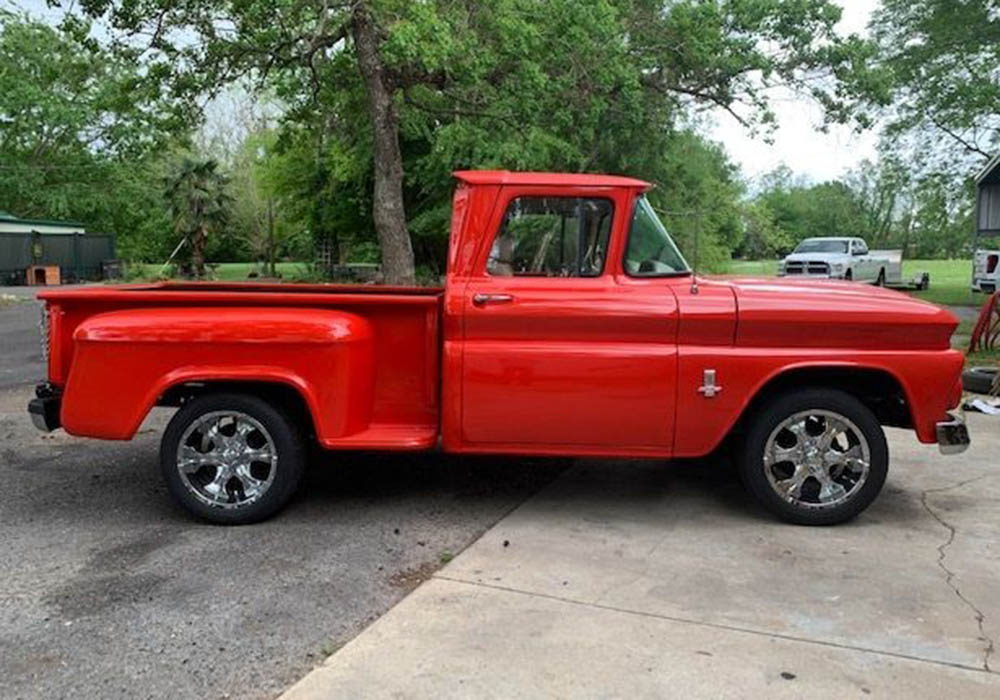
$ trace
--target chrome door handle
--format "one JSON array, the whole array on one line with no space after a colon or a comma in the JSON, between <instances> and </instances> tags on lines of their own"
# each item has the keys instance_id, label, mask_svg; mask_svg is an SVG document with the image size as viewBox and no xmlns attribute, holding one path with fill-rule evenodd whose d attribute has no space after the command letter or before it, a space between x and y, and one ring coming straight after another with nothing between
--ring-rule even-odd
<instances>
[{"instance_id":1,"label":"chrome door handle","mask_svg":"<svg viewBox=\"0 0 1000 700\"><path fill-rule=\"evenodd\" d=\"M499 304L510 303L514 301L513 295L507 294L490 294L476 293L472 298L473 305L480 307L490 304Z\"/></svg>"}]
</instances>

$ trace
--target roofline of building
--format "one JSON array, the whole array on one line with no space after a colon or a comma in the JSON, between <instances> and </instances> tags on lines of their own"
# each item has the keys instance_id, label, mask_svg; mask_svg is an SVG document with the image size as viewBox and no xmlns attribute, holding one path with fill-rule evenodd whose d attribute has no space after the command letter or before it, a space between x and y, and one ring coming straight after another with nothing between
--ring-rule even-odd
<instances>
[{"instance_id":1,"label":"roofline of building","mask_svg":"<svg viewBox=\"0 0 1000 700\"><path fill-rule=\"evenodd\" d=\"M58 226L66 227L85 228L85 224L81 222L65 221L38 219L27 219L21 218L11 215L0 215L0 222L30 225L35 224L35 225Z\"/></svg>"},{"instance_id":2,"label":"roofline of building","mask_svg":"<svg viewBox=\"0 0 1000 700\"><path fill-rule=\"evenodd\" d=\"M1000 165L1000 153L998 153L993 157L992 157L976 176L975 181L977 184L987 177L993 169Z\"/></svg>"}]
</instances>

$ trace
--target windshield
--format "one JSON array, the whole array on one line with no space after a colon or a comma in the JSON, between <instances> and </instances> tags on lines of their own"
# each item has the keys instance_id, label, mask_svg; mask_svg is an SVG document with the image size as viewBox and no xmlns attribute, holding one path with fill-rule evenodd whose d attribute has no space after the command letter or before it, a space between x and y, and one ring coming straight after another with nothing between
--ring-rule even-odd
<instances>
[{"instance_id":1,"label":"windshield","mask_svg":"<svg viewBox=\"0 0 1000 700\"><path fill-rule=\"evenodd\" d=\"M637 202L631 224L624 263L625 273L634 276L659 276L685 274L689 273L690 269L665 228L645 197L641 197Z\"/></svg>"},{"instance_id":2,"label":"windshield","mask_svg":"<svg viewBox=\"0 0 1000 700\"><path fill-rule=\"evenodd\" d=\"M808 239L803 241L795 248L794 253L848 253L848 241L844 240L814 239Z\"/></svg>"}]
</instances>

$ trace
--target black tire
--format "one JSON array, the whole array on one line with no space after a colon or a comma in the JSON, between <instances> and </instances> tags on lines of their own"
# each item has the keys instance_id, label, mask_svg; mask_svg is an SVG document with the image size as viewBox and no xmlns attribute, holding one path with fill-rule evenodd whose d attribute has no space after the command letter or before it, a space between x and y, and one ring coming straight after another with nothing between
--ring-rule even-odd
<instances>
[{"instance_id":1,"label":"black tire","mask_svg":"<svg viewBox=\"0 0 1000 700\"><path fill-rule=\"evenodd\" d=\"M853 271L849 269L845 272L844 279L846 281L852 281L853 279Z\"/></svg>"},{"instance_id":2,"label":"black tire","mask_svg":"<svg viewBox=\"0 0 1000 700\"><path fill-rule=\"evenodd\" d=\"M837 390L821 388L805 388L787 392L774 397L756 411L749 425L739 465L740 475L747 489L760 504L783 520L801 525L832 525L850 520L867 508L875 499L884 485L888 467L888 448L883 431L872 411L851 395ZM847 498L844 502L827 506L815 504L810 505L788 500L779 495L770 482L765 464L765 450L772 433L788 418L809 410L829 411L849 420L863 436L869 448L869 466L867 476Z\"/></svg>"},{"instance_id":3,"label":"black tire","mask_svg":"<svg viewBox=\"0 0 1000 700\"><path fill-rule=\"evenodd\" d=\"M964 390L974 393L985 394L990 394L999 369L992 367L972 367L962 373L962 381Z\"/></svg>"},{"instance_id":4,"label":"black tire","mask_svg":"<svg viewBox=\"0 0 1000 700\"><path fill-rule=\"evenodd\" d=\"M875 283L876 287L885 287L885 270L881 269Z\"/></svg>"},{"instance_id":5,"label":"black tire","mask_svg":"<svg viewBox=\"0 0 1000 700\"><path fill-rule=\"evenodd\" d=\"M169 423L161 441L160 454L161 471L168 487L175 499L189 511L200 518L219 524L236 525L258 522L271 516L285 506L297 489L305 469L307 449L302 435L285 413L270 403L255 396L236 393L220 393L206 395L190 401L177 412ZM274 459L271 464L253 464L267 470L265 479L269 485L255 498L244 503L210 504L198 495L193 487L186 484L178 462L178 452L181 447L181 441L188 429L210 414L232 412L248 416L267 432L256 431L256 440L272 440L264 445L270 453L272 442ZM237 481L235 490L230 484L224 487L232 500L237 501L243 496L242 481ZM220 467L206 466L213 472ZM199 474L192 474L188 479L192 480Z\"/></svg>"}]
</instances>

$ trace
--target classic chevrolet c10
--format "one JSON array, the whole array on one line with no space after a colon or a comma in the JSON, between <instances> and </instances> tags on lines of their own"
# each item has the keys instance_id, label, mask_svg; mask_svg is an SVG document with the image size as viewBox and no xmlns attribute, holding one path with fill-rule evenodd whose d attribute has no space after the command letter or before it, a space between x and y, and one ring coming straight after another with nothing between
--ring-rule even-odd
<instances>
[{"instance_id":1,"label":"classic chevrolet c10","mask_svg":"<svg viewBox=\"0 0 1000 700\"><path fill-rule=\"evenodd\" d=\"M883 486L890 460L882 425L911 428L922 443L939 443L942 452L960 452L969 442L964 424L947 412L960 402L963 355L949 346L958 320L948 311L893 291L848 282L698 277L693 274L645 197L646 182L618 176L470 171L457 173L445 287L170 283L42 291L48 375L28 409L39 428L95 438L129 440L154 405L179 406L164 434L160 451L161 471L172 494L190 511L213 522L236 524L262 520L284 506L300 483L311 444L330 450L442 450L455 453L653 458L700 457L725 446L735 452L746 488L764 507L792 523L831 524L847 520L868 507Z\"/></svg>"}]
</instances>

